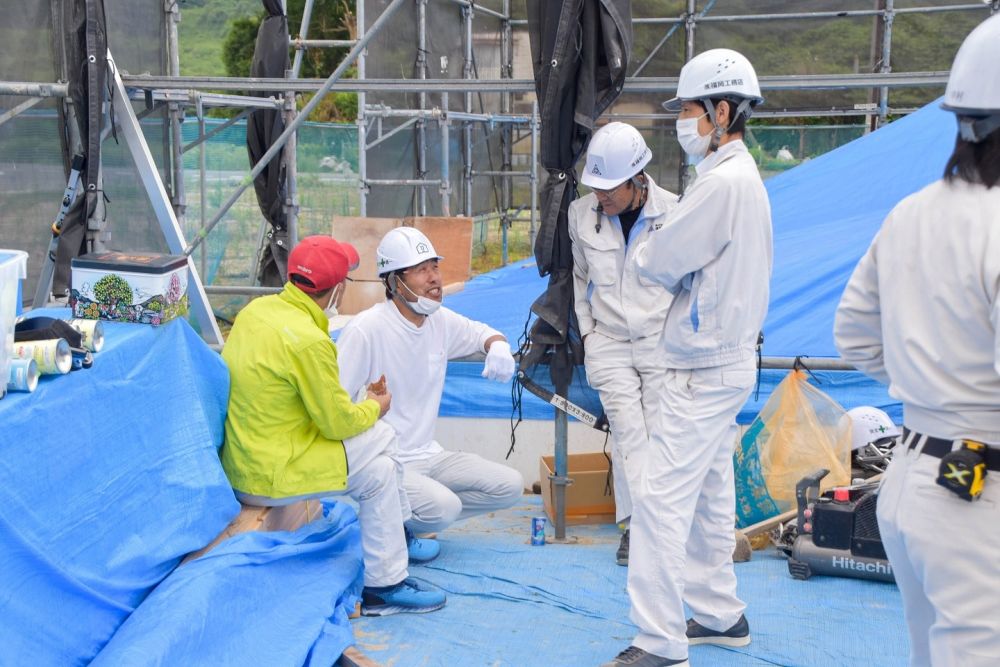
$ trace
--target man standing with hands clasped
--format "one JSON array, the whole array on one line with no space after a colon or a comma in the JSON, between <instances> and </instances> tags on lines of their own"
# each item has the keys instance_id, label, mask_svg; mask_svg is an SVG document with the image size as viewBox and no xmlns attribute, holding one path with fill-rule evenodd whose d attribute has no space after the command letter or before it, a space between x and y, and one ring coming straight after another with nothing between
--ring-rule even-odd
<instances>
[{"instance_id":1,"label":"man standing with hands clasped","mask_svg":"<svg viewBox=\"0 0 1000 667\"><path fill-rule=\"evenodd\" d=\"M714 49L695 56L680 72L677 97L664 104L668 110L679 111L676 134L683 149L696 162L697 177L674 209L634 254L639 272L662 285L675 296L667 313L660 349L667 368L657 407L660 422L650 430L650 443L638 488L634 489L628 588L632 605L631 618L640 630L631 645L604 667L665 667L688 664L688 645L704 643L739 646L750 643L749 625L743 613L745 605L737 596L732 556L735 543L735 490L732 457L736 439L735 418L751 392L755 379L755 348L767 309L772 258L772 237L769 201L754 161L741 138L752 108L763 101L754 69L743 55L728 49ZM684 603L691 609L692 618L685 620Z\"/></svg>"}]
</instances>

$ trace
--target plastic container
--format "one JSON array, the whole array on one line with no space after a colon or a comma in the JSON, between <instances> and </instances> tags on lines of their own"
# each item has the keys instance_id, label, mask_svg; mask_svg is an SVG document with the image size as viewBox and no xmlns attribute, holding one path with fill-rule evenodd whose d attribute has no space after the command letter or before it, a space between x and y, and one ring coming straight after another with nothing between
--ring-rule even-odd
<instances>
[{"instance_id":1,"label":"plastic container","mask_svg":"<svg viewBox=\"0 0 1000 667\"><path fill-rule=\"evenodd\" d=\"M28 254L23 251L0 249L0 336L2 336L2 345L0 345L0 396L6 387L10 371L9 364L13 348L16 319L20 309L21 280L26 278Z\"/></svg>"}]
</instances>

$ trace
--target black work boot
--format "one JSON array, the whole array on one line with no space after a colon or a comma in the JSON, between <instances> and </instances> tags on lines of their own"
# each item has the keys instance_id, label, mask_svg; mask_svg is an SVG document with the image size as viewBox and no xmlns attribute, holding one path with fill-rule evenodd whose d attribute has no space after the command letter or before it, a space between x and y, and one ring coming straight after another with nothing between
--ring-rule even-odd
<instances>
[{"instance_id":1,"label":"black work boot","mask_svg":"<svg viewBox=\"0 0 1000 667\"><path fill-rule=\"evenodd\" d=\"M629 529L626 529L621 538L619 546L616 553L616 561L619 566L627 566L629 561L629 556L630 534Z\"/></svg>"}]
</instances>

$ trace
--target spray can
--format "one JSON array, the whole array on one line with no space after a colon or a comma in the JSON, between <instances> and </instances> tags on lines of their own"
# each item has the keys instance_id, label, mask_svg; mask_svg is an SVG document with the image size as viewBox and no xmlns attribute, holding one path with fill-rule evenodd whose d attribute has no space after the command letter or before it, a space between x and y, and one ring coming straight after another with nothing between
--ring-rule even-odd
<instances>
[{"instance_id":1,"label":"spray can","mask_svg":"<svg viewBox=\"0 0 1000 667\"><path fill-rule=\"evenodd\" d=\"M7 391L32 392L37 386L39 377L38 366L34 359L30 358L14 358L10 362L9 378L7 384Z\"/></svg>"},{"instance_id":2,"label":"spray can","mask_svg":"<svg viewBox=\"0 0 1000 667\"><path fill-rule=\"evenodd\" d=\"M82 334L82 344L85 349L91 352L100 352L104 344L104 337L103 324L100 320L78 319L74 319L67 321L71 326Z\"/></svg>"},{"instance_id":3,"label":"spray can","mask_svg":"<svg viewBox=\"0 0 1000 667\"><path fill-rule=\"evenodd\" d=\"M64 374L69 372L72 365L72 357L69 345L65 339L60 338L48 340L15 342L13 351L15 355L21 358L33 358L37 365L37 369L40 374Z\"/></svg>"},{"instance_id":4,"label":"spray can","mask_svg":"<svg viewBox=\"0 0 1000 667\"><path fill-rule=\"evenodd\" d=\"M531 546L543 546L546 542L545 532L546 518L545 516L537 516L532 518L531 529Z\"/></svg>"}]
</instances>

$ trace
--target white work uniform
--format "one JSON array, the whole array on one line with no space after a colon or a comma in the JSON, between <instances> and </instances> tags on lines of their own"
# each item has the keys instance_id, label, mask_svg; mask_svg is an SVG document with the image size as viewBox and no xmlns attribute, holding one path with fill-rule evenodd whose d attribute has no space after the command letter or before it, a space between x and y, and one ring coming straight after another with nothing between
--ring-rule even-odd
<instances>
[{"instance_id":1,"label":"white work uniform","mask_svg":"<svg viewBox=\"0 0 1000 667\"><path fill-rule=\"evenodd\" d=\"M317 499L344 494L358 503L358 518L361 528L365 586L380 587L394 585L408 577L408 551L402 524L411 518L411 509L403 486L404 474L401 464L395 459L396 435L393 428L381 419L366 431L343 441L349 469L346 490L321 492L291 497L273 498L234 491L242 504L270 507L285 506L304 500ZM394 516L401 516L401 521L394 520Z\"/></svg>"},{"instance_id":2,"label":"white work uniform","mask_svg":"<svg viewBox=\"0 0 1000 667\"><path fill-rule=\"evenodd\" d=\"M649 424L653 423L657 390L663 379L665 367L658 345L671 295L658 283L638 274L633 258L635 248L654 226L661 223L677 201L677 196L661 188L647 175L647 200L630 231L629 239L625 239L618 216L608 216L597 210L598 200L593 193L571 203L568 214L568 231L572 241L575 309L585 347L585 364L589 385L598 391L611 428L613 438L612 455L616 519L623 522L632 515L632 501L629 486L636 483L642 466L641 456L648 443Z\"/></svg>"},{"instance_id":3,"label":"white work uniform","mask_svg":"<svg viewBox=\"0 0 1000 667\"><path fill-rule=\"evenodd\" d=\"M947 440L971 439L1000 447L1000 187L990 188L956 179L953 183L938 181L902 201L891 213L856 268L844 292L835 321L835 340L842 357L870 376L888 384L890 395L903 401L904 424L915 433ZM911 645L910 665L981 667L1000 665L1000 579L996 569L1000 544L1000 472L989 471L981 499L970 504L935 483L941 459L921 453L922 441L914 449L897 445L880 490L877 515L882 539L903 598Z\"/></svg>"},{"instance_id":4,"label":"white work uniform","mask_svg":"<svg viewBox=\"0 0 1000 667\"><path fill-rule=\"evenodd\" d=\"M675 295L667 313L660 347L668 368L657 405L658 427L651 430L650 445L637 493L634 489L628 588L632 604L631 618L640 630L632 644L653 654L677 660L688 656L684 602L698 624L724 632L738 621L746 605L737 597L732 555L735 544L735 491L732 457L736 436L735 417L747 399L755 381L755 346L767 309L772 253L770 206L755 163L742 141L731 141L697 165L697 178L659 230L653 231L635 255L639 271L662 284Z\"/></svg>"},{"instance_id":5,"label":"white work uniform","mask_svg":"<svg viewBox=\"0 0 1000 667\"><path fill-rule=\"evenodd\" d=\"M387 301L376 305L357 315L346 325L337 341L341 383L350 395L357 395L384 374L392 397L390 410L383 419L394 428L398 436L398 459L404 467L404 483L413 515L406 525L416 532L441 531L456 520L512 506L522 497L524 486L522 476L514 469L470 453L446 451L434 438L448 360L484 351L486 341L499 333L483 323L473 321L443 306L417 326L407 320L392 302Z\"/></svg>"}]
</instances>

